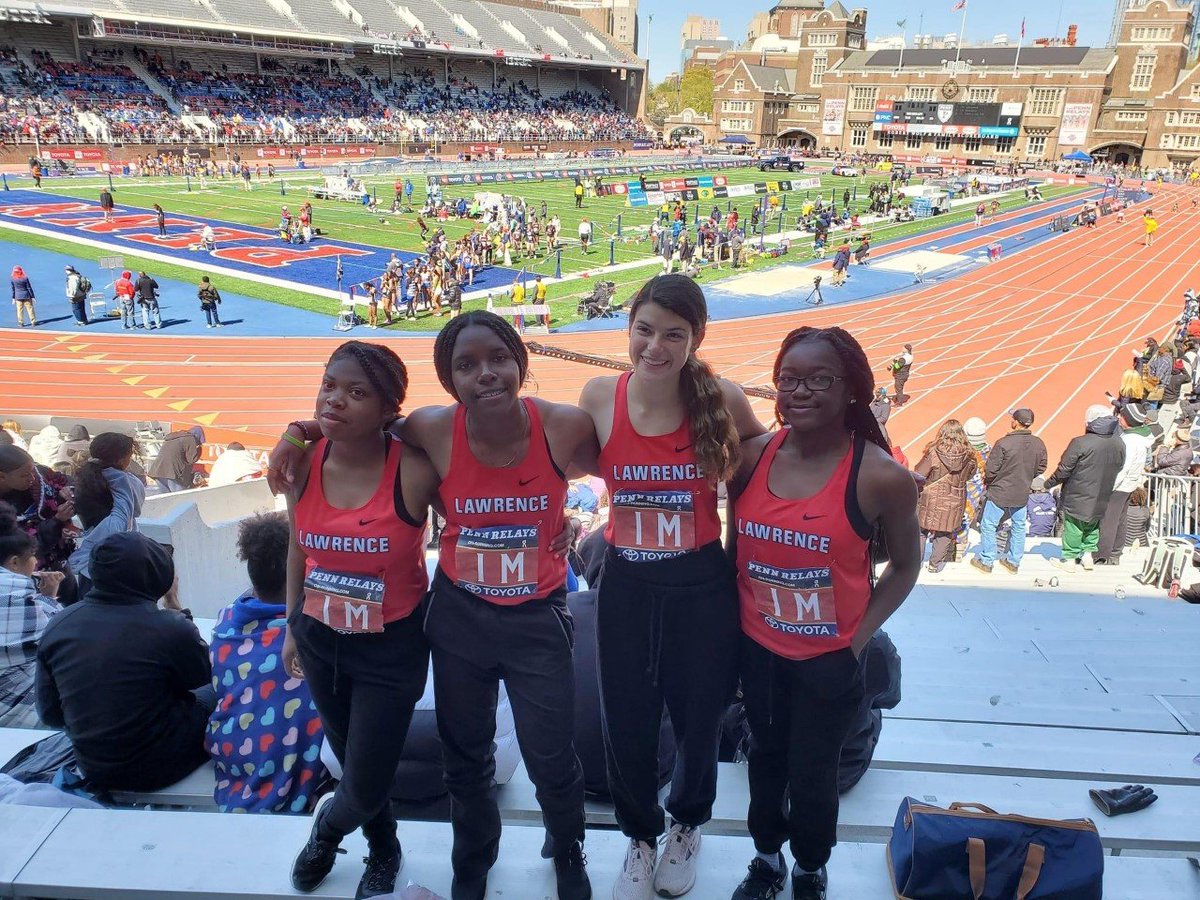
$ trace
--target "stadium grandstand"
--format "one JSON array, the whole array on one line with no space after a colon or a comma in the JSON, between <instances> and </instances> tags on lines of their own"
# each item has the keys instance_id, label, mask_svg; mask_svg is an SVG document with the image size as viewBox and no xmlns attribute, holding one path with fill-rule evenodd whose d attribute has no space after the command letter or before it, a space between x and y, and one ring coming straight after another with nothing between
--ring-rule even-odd
<instances>
[{"instance_id":1,"label":"stadium grandstand","mask_svg":"<svg viewBox=\"0 0 1200 900\"><path fill-rule=\"evenodd\" d=\"M649 139L652 133L636 118L643 94L644 64L572 13L466 0L431 0L396 6L385 0L265 0L243 4L229 0L175 0L140 9L119 0L79 4L77 14L9 13L0 28L0 141L6 144L44 144L383 143L444 145L452 142L537 143L629 142Z\"/></svg>"}]
</instances>

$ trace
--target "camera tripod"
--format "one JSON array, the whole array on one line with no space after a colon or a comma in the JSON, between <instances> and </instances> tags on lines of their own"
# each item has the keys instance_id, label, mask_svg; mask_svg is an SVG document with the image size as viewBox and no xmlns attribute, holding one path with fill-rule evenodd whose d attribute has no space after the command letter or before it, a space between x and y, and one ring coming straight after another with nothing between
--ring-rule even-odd
<instances>
[{"instance_id":1,"label":"camera tripod","mask_svg":"<svg viewBox=\"0 0 1200 900\"><path fill-rule=\"evenodd\" d=\"M819 305L823 304L823 298L820 285L823 277L818 275L813 277L813 285L812 289L804 299L804 303L812 305Z\"/></svg>"}]
</instances>

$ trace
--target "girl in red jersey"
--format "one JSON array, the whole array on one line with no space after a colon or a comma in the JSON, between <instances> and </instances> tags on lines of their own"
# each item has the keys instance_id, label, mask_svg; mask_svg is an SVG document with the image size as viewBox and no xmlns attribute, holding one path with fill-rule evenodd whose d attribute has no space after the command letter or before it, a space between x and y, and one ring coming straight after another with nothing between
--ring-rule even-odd
<instances>
[{"instance_id":1,"label":"girl in red jersey","mask_svg":"<svg viewBox=\"0 0 1200 900\"><path fill-rule=\"evenodd\" d=\"M841 747L864 692L859 656L873 634L903 602L915 584L920 566L919 529L916 514L917 490L912 476L891 458L890 448L869 408L875 386L869 363L859 344L844 329L802 327L787 335L773 366L781 430L746 441L736 475L729 484L728 552L736 560L742 631L741 682L750 731L748 825L757 853L733 900L772 900L783 888L787 874L781 847L789 841L794 858L792 897L796 900L825 900L826 865L835 842L838 806L837 775ZM875 583L870 556L871 537L880 528L891 560Z\"/></svg>"},{"instance_id":2,"label":"girl in red jersey","mask_svg":"<svg viewBox=\"0 0 1200 900\"><path fill-rule=\"evenodd\" d=\"M307 447L299 475L286 491L292 530L287 572L288 628L282 645L283 677L306 677L326 735L344 773L331 802L318 807L310 837L293 864L292 883L298 891L314 891L331 869L343 837L361 826L370 851L356 898L392 894L402 858L389 793L413 711L425 687L429 654L418 609L428 586L423 550L426 514L438 477L423 452L402 444L385 430L396 418L407 387L407 371L398 357L384 346L350 341L340 346L329 359L316 402L316 415L324 436Z\"/></svg>"},{"instance_id":3,"label":"girl in red jersey","mask_svg":"<svg viewBox=\"0 0 1200 900\"><path fill-rule=\"evenodd\" d=\"M696 355L708 322L704 294L690 277L664 274L647 281L630 306L629 354L634 370L622 376L594 378L584 387L579 404L591 417L600 442L599 471L610 491L611 513L605 534L608 545L597 605L598 650L608 779L618 823L631 843L612 895L617 900L644 900L655 893L679 897L693 885L701 826L709 820L715 795L719 726L736 686L738 635L735 575L721 547L716 488L736 468L739 440L764 433L741 389L718 377ZM664 703L670 714L678 751L667 809L673 820L661 861L656 859L658 839L665 829L664 812L658 801L658 739Z\"/></svg>"},{"instance_id":4,"label":"girl in red jersey","mask_svg":"<svg viewBox=\"0 0 1200 900\"><path fill-rule=\"evenodd\" d=\"M491 312L473 311L453 319L437 336L433 358L440 382L457 402L449 407L417 409L404 423L403 434L424 448L442 480L439 492L446 522L424 628L432 650L436 707L454 835L452 900L483 900L489 870L497 858L501 829L495 793L493 747L498 681L505 680L525 765L535 787L547 833L542 856L554 859L559 900L586 900L592 896L582 853L584 833L584 781L573 743L574 711L573 625L565 600L566 560L551 543L563 529L567 468L596 458L595 434L588 416L574 407L518 396L528 371L528 353L513 326Z\"/></svg>"}]
</instances>

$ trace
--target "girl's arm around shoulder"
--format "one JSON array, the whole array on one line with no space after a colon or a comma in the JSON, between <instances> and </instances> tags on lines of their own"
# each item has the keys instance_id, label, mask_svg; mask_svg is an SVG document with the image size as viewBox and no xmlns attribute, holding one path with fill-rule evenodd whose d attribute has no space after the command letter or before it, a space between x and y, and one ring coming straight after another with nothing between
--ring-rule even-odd
<instances>
[{"instance_id":1,"label":"girl's arm around shoulder","mask_svg":"<svg viewBox=\"0 0 1200 900\"><path fill-rule=\"evenodd\" d=\"M753 437L765 434L767 430L757 418L752 409L748 397L740 386L727 379L721 378L720 382L722 391L729 411L733 419L738 434L743 442Z\"/></svg>"},{"instance_id":2,"label":"girl's arm around shoulder","mask_svg":"<svg viewBox=\"0 0 1200 900\"><path fill-rule=\"evenodd\" d=\"M426 517L430 506L436 498L441 479L429 458L420 448L405 445L401 462L400 473L404 503L410 517L415 521L420 522Z\"/></svg>"},{"instance_id":3,"label":"girl's arm around shoulder","mask_svg":"<svg viewBox=\"0 0 1200 900\"><path fill-rule=\"evenodd\" d=\"M444 476L448 469L452 442L454 417L457 403L446 406L430 406L417 409L393 425L393 432L398 434L407 445L422 450L434 466L438 473Z\"/></svg>"},{"instance_id":4,"label":"girl's arm around shoulder","mask_svg":"<svg viewBox=\"0 0 1200 900\"><path fill-rule=\"evenodd\" d=\"M726 483L727 494L726 507L726 554L730 560L736 562L737 545L736 508L737 499L745 489L772 435L765 432L742 442L741 457L738 468L734 474Z\"/></svg>"},{"instance_id":5,"label":"girl's arm around shoulder","mask_svg":"<svg viewBox=\"0 0 1200 900\"><path fill-rule=\"evenodd\" d=\"M535 398L534 402L541 416L551 452L558 467L570 478L598 472L597 458L599 449L592 417L584 410L575 405L554 403Z\"/></svg>"}]
</instances>

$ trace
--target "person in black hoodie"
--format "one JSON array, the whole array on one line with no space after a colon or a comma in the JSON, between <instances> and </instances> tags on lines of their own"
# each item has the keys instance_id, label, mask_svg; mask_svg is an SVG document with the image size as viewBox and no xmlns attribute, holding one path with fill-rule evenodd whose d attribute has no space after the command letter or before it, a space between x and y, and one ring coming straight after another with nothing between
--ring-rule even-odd
<instances>
[{"instance_id":1,"label":"person in black hoodie","mask_svg":"<svg viewBox=\"0 0 1200 900\"><path fill-rule=\"evenodd\" d=\"M158 790L177 782L207 760L204 738L209 716L216 704L207 646L184 609L158 609L158 599L171 592L174 579L173 561L165 548L138 532L126 532L110 536L95 548L91 560L92 588L83 600L53 617L38 646L35 682L37 713L47 725L64 730L71 740L79 766L92 790Z\"/></svg>"},{"instance_id":2,"label":"person in black hoodie","mask_svg":"<svg viewBox=\"0 0 1200 900\"><path fill-rule=\"evenodd\" d=\"M1094 404L1087 409L1085 416L1085 433L1073 439L1064 452L1057 469L1045 482L1046 490L1062 484L1060 507L1064 518L1061 559L1050 562L1072 572L1080 560L1090 570L1092 557L1099 547L1100 525L1118 475L1124 464L1125 444L1118 433L1118 421L1107 404Z\"/></svg>"}]
</instances>

